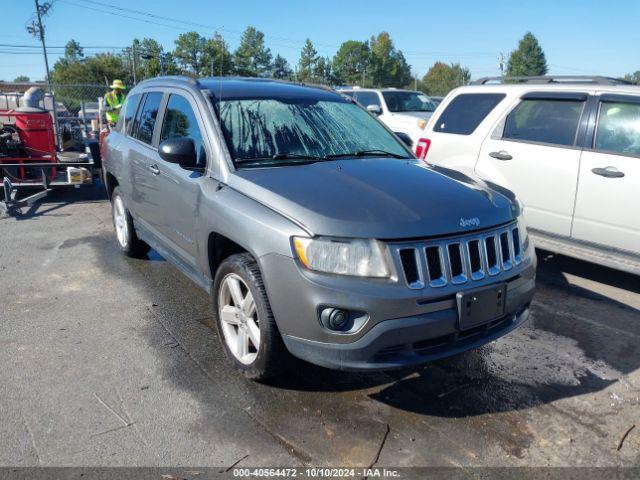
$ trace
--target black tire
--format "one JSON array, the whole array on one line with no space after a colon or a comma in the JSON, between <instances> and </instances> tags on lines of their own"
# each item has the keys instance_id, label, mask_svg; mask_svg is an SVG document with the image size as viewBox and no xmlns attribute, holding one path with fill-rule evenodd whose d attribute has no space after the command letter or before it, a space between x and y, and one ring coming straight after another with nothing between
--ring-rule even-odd
<instances>
[{"instance_id":1,"label":"black tire","mask_svg":"<svg viewBox=\"0 0 640 480\"><path fill-rule=\"evenodd\" d=\"M139 239L137 235L132 217L121 194L120 187L116 186L113 191L111 196L112 212L112 219L116 230L117 242L120 249L125 255L134 258L144 258L150 249L150 246L145 242ZM121 200L124 213L124 219L127 231L126 239L122 241L118 233L116 223L116 217L117 203Z\"/></svg>"},{"instance_id":2,"label":"black tire","mask_svg":"<svg viewBox=\"0 0 640 480\"><path fill-rule=\"evenodd\" d=\"M241 372L246 378L256 381L262 381L283 374L291 364L293 359L286 348L276 324L268 299L259 268L253 256L247 253L243 253L230 256L221 263L215 275L213 293L214 319L221 343L226 355L235 368ZM230 274L234 274L240 277L251 292L256 306L260 335L260 343L255 360L249 364L241 363L231 351L226 339L219 313L220 292L223 281Z\"/></svg>"}]
</instances>

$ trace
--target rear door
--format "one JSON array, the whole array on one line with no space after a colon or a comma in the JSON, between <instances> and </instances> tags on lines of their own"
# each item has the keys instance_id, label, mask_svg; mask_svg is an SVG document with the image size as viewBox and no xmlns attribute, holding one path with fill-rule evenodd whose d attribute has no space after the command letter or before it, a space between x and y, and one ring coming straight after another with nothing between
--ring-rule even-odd
<instances>
[{"instance_id":1,"label":"rear door","mask_svg":"<svg viewBox=\"0 0 640 480\"><path fill-rule=\"evenodd\" d=\"M178 165L167 162L158 157L151 166L158 171L154 178L154 188L150 191L149 202L154 205L154 211L151 217L151 221L154 227L169 243L179 259L191 266L195 266L197 253L196 232L198 221L198 206L200 198L200 186L206 166L208 148L203 136L204 124L196 102L188 92L180 91L169 94L164 113L158 143L170 138L184 137L193 139L198 155L198 168L191 170L184 169Z\"/></svg>"},{"instance_id":2,"label":"rear door","mask_svg":"<svg viewBox=\"0 0 640 480\"><path fill-rule=\"evenodd\" d=\"M588 136L589 146L582 154L572 235L574 238L640 254L640 215L637 210L640 205L640 96L604 94L596 99L597 105L595 111L595 131Z\"/></svg>"},{"instance_id":3,"label":"rear door","mask_svg":"<svg viewBox=\"0 0 640 480\"><path fill-rule=\"evenodd\" d=\"M577 184L581 150L579 139L586 120L584 113L588 97L586 92L536 92L523 95L518 103L502 120L482 145L476 166L478 173L514 191L525 206L525 217L529 226L550 233L566 236L570 236Z\"/></svg>"},{"instance_id":4,"label":"rear door","mask_svg":"<svg viewBox=\"0 0 640 480\"><path fill-rule=\"evenodd\" d=\"M157 147L153 145L154 132L156 120L163 96L162 92L145 92L141 100L134 121L131 127L129 146L129 156L131 168L131 177L128 181L131 185L131 197L128 201L128 205L136 221L148 227L155 207L150 201L151 192L154 186L153 173L150 169L150 165L158 156Z\"/></svg>"}]
</instances>

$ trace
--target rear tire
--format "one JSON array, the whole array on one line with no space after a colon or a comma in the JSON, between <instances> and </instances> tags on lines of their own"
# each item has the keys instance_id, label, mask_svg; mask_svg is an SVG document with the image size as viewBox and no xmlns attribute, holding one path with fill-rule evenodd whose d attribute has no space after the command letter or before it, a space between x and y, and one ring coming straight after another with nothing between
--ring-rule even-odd
<instances>
[{"instance_id":1,"label":"rear tire","mask_svg":"<svg viewBox=\"0 0 640 480\"><path fill-rule=\"evenodd\" d=\"M229 256L218 268L214 282L213 298L215 323L224 351L234 367L251 380L261 381L282 374L292 362L292 358L286 348L280 334L270 307L260 271L254 257L247 253Z\"/></svg>"},{"instance_id":2,"label":"rear tire","mask_svg":"<svg viewBox=\"0 0 640 480\"><path fill-rule=\"evenodd\" d=\"M138 238L132 217L126 206L119 187L115 186L111 196L112 208L112 217L119 247L122 252L126 255L133 258L141 258L145 256L150 249L149 245Z\"/></svg>"}]
</instances>

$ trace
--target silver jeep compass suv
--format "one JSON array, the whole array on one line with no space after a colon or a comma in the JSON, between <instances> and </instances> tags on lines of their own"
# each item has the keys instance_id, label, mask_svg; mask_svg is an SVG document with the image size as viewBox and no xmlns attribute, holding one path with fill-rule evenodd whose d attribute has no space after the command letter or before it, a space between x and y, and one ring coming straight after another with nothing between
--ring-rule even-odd
<instances>
[{"instance_id":1,"label":"silver jeep compass suv","mask_svg":"<svg viewBox=\"0 0 640 480\"><path fill-rule=\"evenodd\" d=\"M259 379L276 374L292 363L289 354L319 365L345 370L384 369L421 363L465 351L502 336L527 319L534 289L535 257L521 215L519 203L509 191L450 170L434 168L415 158L396 136L356 103L331 90L262 79L218 78L195 80L170 76L142 82L129 93L118 124L105 141L104 178L113 207L113 218L120 249L129 256L142 256L152 247L213 296L216 322L223 347L232 363L250 378Z\"/></svg>"}]
</instances>

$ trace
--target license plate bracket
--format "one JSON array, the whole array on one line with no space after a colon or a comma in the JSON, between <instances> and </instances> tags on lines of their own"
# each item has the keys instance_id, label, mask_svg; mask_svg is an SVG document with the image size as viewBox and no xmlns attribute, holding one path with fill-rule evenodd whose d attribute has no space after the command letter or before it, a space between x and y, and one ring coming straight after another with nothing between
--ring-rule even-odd
<instances>
[{"instance_id":1,"label":"license plate bracket","mask_svg":"<svg viewBox=\"0 0 640 480\"><path fill-rule=\"evenodd\" d=\"M460 292L456 294L460 330L466 330L487 323L504 315L506 302L506 284L503 283L468 291Z\"/></svg>"}]
</instances>

